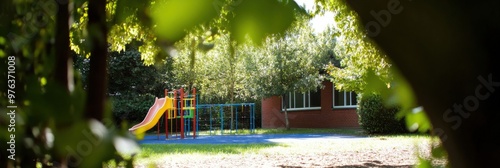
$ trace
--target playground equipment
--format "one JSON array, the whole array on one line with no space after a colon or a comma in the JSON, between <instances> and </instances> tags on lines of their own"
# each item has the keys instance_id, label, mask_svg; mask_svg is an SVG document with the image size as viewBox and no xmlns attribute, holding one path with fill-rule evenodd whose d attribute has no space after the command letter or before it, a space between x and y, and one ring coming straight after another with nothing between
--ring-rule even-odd
<instances>
[{"instance_id":1,"label":"playground equipment","mask_svg":"<svg viewBox=\"0 0 500 168\"><path fill-rule=\"evenodd\" d=\"M173 128L172 121L180 120L180 138L183 140L186 134L186 131L192 130L193 134L193 139L196 138L196 122L197 118L196 111L196 90L194 87L191 95L185 93L183 87L182 89L171 91L173 92L168 92L168 90L165 90L165 95L170 96L168 97L173 97L174 108L165 112L168 114L164 117L165 133L166 139L170 138L169 137L168 124L168 120L171 120L170 124L171 132ZM158 123L157 129L158 127L157 134L159 138L159 128L160 124ZM192 128L190 122L192 119Z\"/></svg>"},{"instance_id":2,"label":"playground equipment","mask_svg":"<svg viewBox=\"0 0 500 168\"><path fill-rule=\"evenodd\" d=\"M250 133L255 133L255 103L238 103L236 104L201 104L197 105L197 112L199 117L197 126L199 130L207 130L210 135L215 134L217 130L220 130L220 134L223 135L225 130L229 129L231 134L233 130L237 133L239 128L243 128L245 127L249 129ZM234 114L231 117L231 111Z\"/></svg>"},{"instance_id":3,"label":"playground equipment","mask_svg":"<svg viewBox=\"0 0 500 168\"><path fill-rule=\"evenodd\" d=\"M215 130L220 128L221 136L224 132L224 129L230 128L230 131L235 130L236 132L245 125L249 129L251 133L255 132L255 103L227 104L197 104L197 100L196 89L193 88L191 94L185 93L183 88L177 90L169 91L165 88L165 98L156 98L155 102L148 112L143 121L128 130L134 133L134 134L143 133L157 125L157 132L158 140L160 137L160 124L162 124L160 119L163 115L164 120L163 124L165 129L165 138L174 137L169 135L169 133L175 133L176 138L178 133L180 133L180 139L183 139L191 133L194 140L198 134L198 130L208 130L210 134L215 133ZM225 121L230 117L227 117L227 112L230 108L231 114L231 121ZM248 121L248 123L243 124L238 121L243 120ZM232 122L234 118L237 122ZM236 123L233 128L232 123Z\"/></svg>"},{"instance_id":4,"label":"playground equipment","mask_svg":"<svg viewBox=\"0 0 500 168\"><path fill-rule=\"evenodd\" d=\"M184 139L186 126L185 122L190 122L185 119L192 119L193 127L193 138L197 137L196 136L196 98L195 100L196 91L197 90L193 89L193 95L185 95L183 88L169 92L165 89L165 98L155 99L155 103L153 105L149 110L146 116L142 122L133 126L128 130L136 134L143 133L154 127L158 122L162 116L166 113L165 118L165 128L166 138L168 138L168 120L180 119L180 135L181 139ZM187 129L188 131L190 127L188 125ZM159 126L158 128L158 134L159 132Z\"/></svg>"},{"instance_id":5,"label":"playground equipment","mask_svg":"<svg viewBox=\"0 0 500 168\"><path fill-rule=\"evenodd\" d=\"M160 118L163 114L163 112L172 109L173 107L171 99L167 97L158 99L157 96L153 105L149 110L144 120L138 124L135 125L131 128L128 130L136 134L145 132L153 127L154 127Z\"/></svg>"}]
</instances>

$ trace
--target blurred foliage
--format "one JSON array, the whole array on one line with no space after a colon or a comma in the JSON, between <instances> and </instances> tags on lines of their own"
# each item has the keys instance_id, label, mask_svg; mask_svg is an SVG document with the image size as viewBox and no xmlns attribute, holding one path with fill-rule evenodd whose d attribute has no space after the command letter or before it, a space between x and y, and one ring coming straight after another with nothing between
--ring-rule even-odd
<instances>
[{"instance_id":1,"label":"blurred foliage","mask_svg":"<svg viewBox=\"0 0 500 168\"><path fill-rule=\"evenodd\" d=\"M303 15L308 13L300 7L299 7L295 1L287 0L254 0L248 1L242 1L242 2L234 8L234 17L229 19L230 21L230 33L233 34L232 39L239 43L247 41L247 34L254 43L260 44L267 36L273 34L278 34L288 29L293 23L297 17L295 17L295 13Z\"/></svg>"},{"instance_id":2,"label":"blurred foliage","mask_svg":"<svg viewBox=\"0 0 500 168\"><path fill-rule=\"evenodd\" d=\"M171 42L179 41L186 35L187 31L192 29L198 25L207 22L215 18L217 11L222 9L213 6L215 0L196 0L192 1L176 0L171 0L169 1L158 1L151 9L151 17L156 25L155 24L154 30L158 37L165 39Z\"/></svg>"},{"instance_id":3,"label":"blurred foliage","mask_svg":"<svg viewBox=\"0 0 500 168\"><path fill-rule=\"evenodd\" d=\"M127 163L131 164L133 159L132 154L138 152L138 147L125 130L115 127L110 118L106 118L102 121L88 120L83 118L83 113L86 94L79 73L70 74L75 83L68 88L64 87L55 81L55 51L55 17L58 7L57 1L2 1L2 25L0 43L2 53L15 57L15 88L15 103L11 104L5 99L0 100L1 106L16 105L15 119L5 115L0 115L0 141L5 142L15 140L15 155L6 150L0 151L0 167L62 167L66 166L73 167L99 167L103 161L114 160L119 163ZM0 57L2 69L6 69L7 57ZM3 79L7 79L7 72L3 70L0 75ZM1 143L1 149L9 149L6 143ZM7 89L1 89L0 94L7 95ZM5 114L7 109L2 108L0 111ZM14 160L7 159L10 154ZM13 122L14 126L6 125ZM123 146L127 146L128 149L124 150ZM74 4L81 4L77 0ZM6 85L2 79L2 85ZM3 11L4 7L9 9Z\"/></svg>"}]
</instances>

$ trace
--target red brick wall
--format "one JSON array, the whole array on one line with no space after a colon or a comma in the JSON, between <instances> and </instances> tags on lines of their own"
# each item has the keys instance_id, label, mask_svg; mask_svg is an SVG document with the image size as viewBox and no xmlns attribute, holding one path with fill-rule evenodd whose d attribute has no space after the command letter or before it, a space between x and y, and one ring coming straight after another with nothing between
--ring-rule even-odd
<instances>
[{"instance_id":1,"label":"red brick wall","mask_svg":"<svg viewBox=\"0 0 500 168\"><path fill-rule=\"evenodd\" d=\"M350 108L332 109L333 101L333 83L325 81L323 83L325 87L321 91L321 109L306 111L289 111L288 114L290 127L295 128L336 128L355 127L359 127L358 120L358 116L355 108ZM285 127L284 112L281 112L281 99L278 95L273 97L267 98L262 100L262 128L281 128Z\"/></svg>"}]
</instances>

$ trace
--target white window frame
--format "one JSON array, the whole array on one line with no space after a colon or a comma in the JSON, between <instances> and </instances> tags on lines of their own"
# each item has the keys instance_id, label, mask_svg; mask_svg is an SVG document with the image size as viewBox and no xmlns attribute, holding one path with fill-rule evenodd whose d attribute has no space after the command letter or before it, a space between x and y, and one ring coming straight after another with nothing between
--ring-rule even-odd
<instances>
[{"instance_id":1,"label":"white window frame","mask_svg":"<svg viewBox=\"0 0 500 168\"><path fill-rule=\"evenodd\" d=\"M357 108L358 106L356 102L356 105L352 105L353 101L353 91L339 91L339 93L343 93L344 101L344 105L336 105L335 102L335 88L333 88L332 91L332 104L334 109L337 108ZM352 98L348 100L349 102L349 104L347 104L347 101L345 101L347 98L346 93L350 94L350 98Z\"/></svg>"},{"instance_id":2,"label":"white window frame","mask_svg":"<svg viewBox=\"0 0 500 168\"><path fill-rule=\"evenodd\" d=\"M304 103L304 107L298 107L300 108L293 107L293 108L291 107L292 101L293 98L293 102L296 102L296 98L295 94L298 92L289 92L287 96L289 102L288 103L287 111L298 111L315 110L321 110L321 104L320 102L320 106L315 107L311 107L311 97L310 91L307 91L305 95L304 93L302 97ZM282 111L286 110L283 108L284 104L284 99L282 96L281 101ZM306 95L309 96L307 104L306 102ZM308 106L310 107L305 107L306 104L310 105ZM294 96L291 96L292 95Z\"/></svg>"}]
</instances>

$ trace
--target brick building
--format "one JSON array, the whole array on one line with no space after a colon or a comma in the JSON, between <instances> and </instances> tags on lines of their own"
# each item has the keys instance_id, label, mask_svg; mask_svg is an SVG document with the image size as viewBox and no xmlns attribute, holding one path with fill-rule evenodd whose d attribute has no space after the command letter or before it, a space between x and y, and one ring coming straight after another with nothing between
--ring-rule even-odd
<instances>
[{"instance_id":1,"label":"brick building","mask_svg":"<svg viewBox=\"0 0 500 168\"><path fill-rule=\"evenodd\" d=\"M287 100L283 100L278 96L271 97L262 100L262 128L281 128L285 127L285 121L283 109L283 101L289 101L288 110L289 123L291 128L336 128L359 127L358 120L358 116L356 112L357 102L355 92L335 91L332 83L328 81L323 81L324 88L316 92L312 91L304 93L296 92L288 93Z\"/></svg>"}]
</instances>

